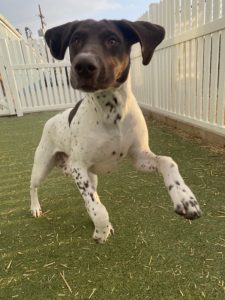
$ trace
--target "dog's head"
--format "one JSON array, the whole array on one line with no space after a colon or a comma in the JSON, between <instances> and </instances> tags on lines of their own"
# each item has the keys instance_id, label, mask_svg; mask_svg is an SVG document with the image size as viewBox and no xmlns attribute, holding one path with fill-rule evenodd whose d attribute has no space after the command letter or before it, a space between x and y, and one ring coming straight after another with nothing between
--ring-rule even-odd
<instances>
[{"instance_id":1,"label":"dog's head","mask_svg":"<svg viewBox=\"0 0 225 300\"><path fill-rule=\"evenodd\" d=\"M69 47L71 66L71 83L73 88L82 90L86 92L93 92L102 89L106 89L112 87L117 87L126 80L129 72L130 62L130 54L131 46L139 41L142 51L143 64L146 65L150 62L154 51L158 44L163 40L165 33L164 29L160 26L147 22L139 21L133 22L125 20L102 20L100 21L88 20L82 21L75 21L47 30L45 37L47 43L54 58L63 60L67 47Z\"/></svg>"}]
</instances>

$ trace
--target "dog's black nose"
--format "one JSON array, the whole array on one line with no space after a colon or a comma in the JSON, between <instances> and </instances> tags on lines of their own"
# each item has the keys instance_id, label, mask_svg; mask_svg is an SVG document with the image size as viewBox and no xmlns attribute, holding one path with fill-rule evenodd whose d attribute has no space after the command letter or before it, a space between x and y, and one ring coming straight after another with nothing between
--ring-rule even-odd
<instances>
[{"instance_id":1,"label":"dog's black nose","mask_svg":"<svg viewBox=\"0 0 225 300\"><path fill-rule=\"evenodd\" d=\"M97 63L96 63L95 59L90 56L91 57L82 57L78 59L74 67L76 72L79 76L86 76L91 77L95 75L98 69Z\"/></svg>"}]
</instances>

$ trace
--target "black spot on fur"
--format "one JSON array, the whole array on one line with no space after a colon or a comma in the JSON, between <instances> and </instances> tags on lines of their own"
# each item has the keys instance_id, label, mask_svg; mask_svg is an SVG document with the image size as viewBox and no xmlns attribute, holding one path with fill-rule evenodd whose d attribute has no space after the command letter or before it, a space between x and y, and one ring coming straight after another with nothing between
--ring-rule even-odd
<instances>
[{"instance_id":1,"label":"black spot on fur","mask_svg":"<svg viewBox=\"0 0 225 300\"><path fill-rule=\"evenodd\" d=\"M173 185L169 185L168 189L169 187L169 192L174 186Z\"/></svg>"},{"instance_id":2,"label":"black spot on fur","mask_svg":"<svg viewBox=\"0 0 225 300\"><path fill-rule=\"evenodd\" d=\"M113 97L113 99L116 105L118 104L118 101L116 97Z\"/></svg>"},{"instance_id":3,"label":"black spot on fur","mask_svg":"<svg viewBox=\"0 0 225 300\"><path fill-rule=\"evenodd\" d=\"M178 214L183 216L184 215L183 211L182 206L178 204L176 207L175 212Z\"/></svg>"},{"instance_id":4,"label":"black spot on fur","mask_svg":"<svg viewBox=\"0 0 225 300\"><path fill-rule=\"evenodd\" d=\"M84 185L83 185L79 182L77 182L77 185L80 191L81 190L86 191L86 189Z\"/></svg>"},{"instance_id":5,"label":"black spot on fur","mask_svg":"<svg viewBox=\"0 0 225 300\"><path fill-rule=\"evenodd\" d=\"M175 181L176 184L179 185L180 185L180 182L179 181Z\"/></svg>"},{"instance_id":6,"label":"black spot on fur","mask_svg":"<svg viewBox=\"0 0 225 300\"><path fill-rule=\"evenodd\" d=\"M120 153L120 157L124 156L123 155L123 153Z\"/></svg>"},{"instance_id":7,"label":"black spot on fur","mask_svg":"<svg viewBox=\"0 0 225 300\"><path fill-rule=\"evenodd\" d=\"M94 193L91 193L89 194L93 202L95 201L93 194Z\"/></svg>"},{"instance_id":8,"label":"black spot on fur","mask_svg":"<svg viewBox=\"0 0 225 300\"><path fill-rule=\"evenodd\" d=\"M176 166L172 163L170 167L172 168Z\"/></svg>"},{"instance_id":9,"label":"black spot on fur","mask_svg":"<svg viewBox=\"0 0 225 300\"><path fill-rule=\"evenodd\" d=\"M114 108L114 106L111 102L107 102L105 105L105 106L109 106L110 110L110 112L112 112Z\"/></svg>"},{"instance_id":10,"label":"black spot on fur","mask_svg":"<svg viewBox=\"0 0 225 300\"><path fill-rule=\"evenodd\" d=\"M70 112L68 119L69 125L69 127L71 123L78 110L80 105L83 100L84 99L82 99L78 101L75 106Z\"/></svg>"},{"instance_id":11,"label":"black spot on fur","mask_svg":"<svg viewBox=\"0 0 225 300\"><path fill-rule=\"evenodd\" d=\"M113 150L112 155L115 155L116 153L116 151L114 151Z\"/></svg>"},{"instance_id":12,"label":"black spot on fur","mask_svg":"<svg viewBox=\"0 0 225 300\"><path fill-rule=\"evenodd\" d=\"M189 202L192 207L195 207L195 205L193 201L191 201Z\"/></svg>"},{"instance_id":13,"label":"black spot on fur","mask_svg":"<svg viewBox=\"0 0 225 300\"><path fill-rule=\"evenodd\" d=\"M87 189L89 186L89 182L87 180L85 183L84 181L84 185Z\"/></svg>"},{"instance_id":14,"label":"black spot on fur","mask_svg":"<svg viewBox=\"0 0 225 300\"><path fill-rule=\"evenodd\" d=\"M116 125L117 121L121 120L121 115L119 114L118 113L114 121L114 125L115 123Z\"/></svg>"}]
</instances>

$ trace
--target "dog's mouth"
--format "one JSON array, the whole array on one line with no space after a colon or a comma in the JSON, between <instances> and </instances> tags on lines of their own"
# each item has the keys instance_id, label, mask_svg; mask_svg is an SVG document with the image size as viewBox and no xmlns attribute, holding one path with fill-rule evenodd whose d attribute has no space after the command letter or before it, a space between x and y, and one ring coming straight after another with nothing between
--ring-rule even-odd
<instances>
[{"instance_id":1,"label":"dog's mouth","mask_svg":"<svg viewBox=\"0 0 225 300\"><path fill-rule=\"evenodd\" d=\"M78 88L78 89L84 92L85 92L89 93L94 92L98 90L99 90L99 89L89 85L83 85L79 87Z\"/></svg>"},{"instance_id":2,"label":"dog's mouth","mask_svg":"<svg viewBox=\"0 0 225 300\"><path fill-rule=\"evenodd\" d=\"M115 85L110 81L108 82L99 82L99 80L90 79L86 79L80 78L76 76L71 76L70 83L71 81L71 86L75 89L85 92L92 93L90 92L95 92L101 90L105 90Z\"/></svg>"},{"instance_id":3,"label":"dog's mouth","mask_svg":"<svg viewBox=\"0 0 225 300\"><path fill-rule=\"evenodd\" d=\"M79 81L71 79L71 86L75 89L85 92L94 92L102 88L98 87L92 82Z\"/></svg>"}]
</instances>

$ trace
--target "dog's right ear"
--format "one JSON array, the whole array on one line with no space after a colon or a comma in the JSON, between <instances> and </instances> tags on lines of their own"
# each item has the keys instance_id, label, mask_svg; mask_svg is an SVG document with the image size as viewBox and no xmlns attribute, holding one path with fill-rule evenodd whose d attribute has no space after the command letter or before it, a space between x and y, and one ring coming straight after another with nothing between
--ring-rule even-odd
<instances>
[{"instance_id":1,"label":"dog's right ear","mask_svg":"<svg viewBox=\"0 0 225 300\"><path fill-rule=\"evenodd\" d=\"M71 36L73 32L77 25L78 25L79 21L73 21L75 22L71 22L55 27L54 27L46 31L45 35L45 39L53 57L59 60L63 59L67 48L69 44Z\"/></svg>"},{"instance_id":2,"label":"dog's right ear","mask_svg":"<svg viewBox=\"0 0 225 300\"><path fill-rule=\"evenodd\" d=\"M150 61L154 52L155 48L159 45L164 38L165 36L165 29L161 26L144 21L137 21L133 22L126 20L113 20L114 24L117 25L124 35L129 41L132 44L139 42L141 46L142 55L143 61L143 65L147 65Z\"/></svg>"}]
</instances>

